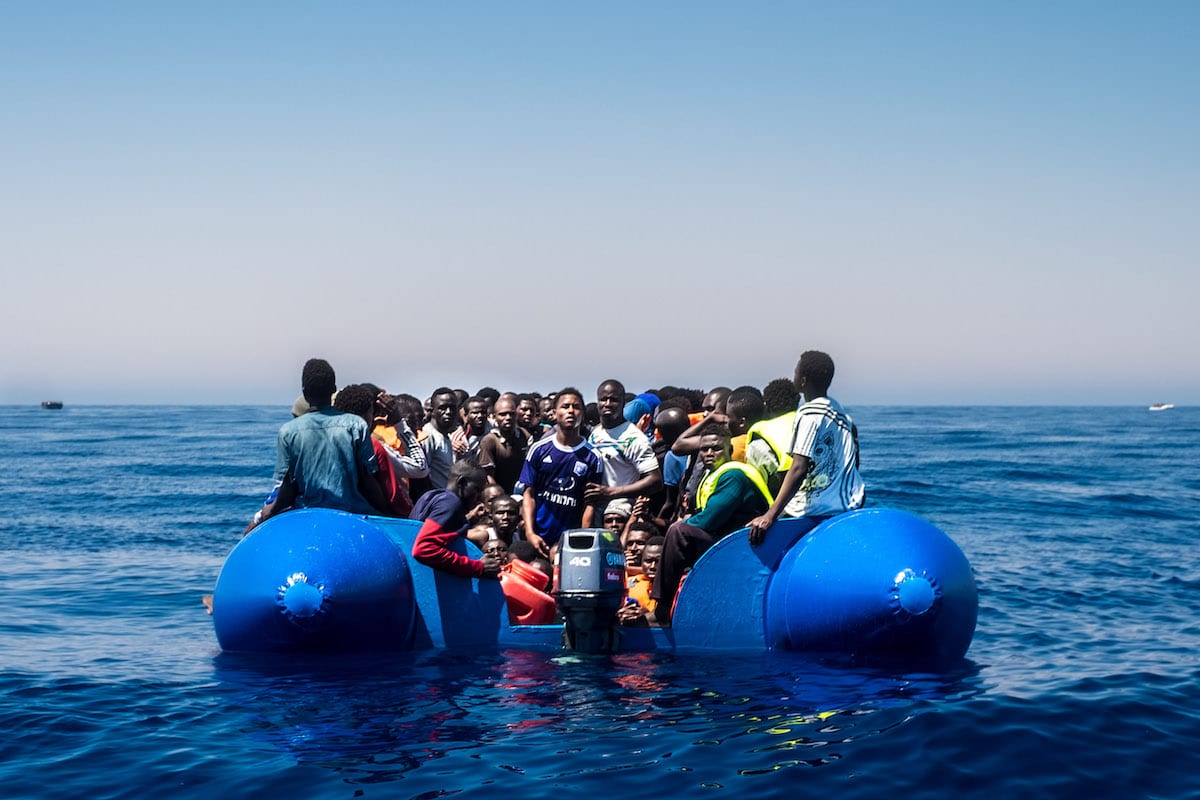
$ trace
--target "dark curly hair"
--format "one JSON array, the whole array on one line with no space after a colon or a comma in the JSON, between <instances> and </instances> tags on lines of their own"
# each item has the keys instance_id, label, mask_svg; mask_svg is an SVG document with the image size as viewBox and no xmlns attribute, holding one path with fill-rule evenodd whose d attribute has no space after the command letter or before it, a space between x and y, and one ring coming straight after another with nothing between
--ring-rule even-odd
<instances>
[{"instance_id":1,"label":"dark curly hair","mask_svg":"<svg viewBox=\"0 0 1200 800\"><path fill-rule=\"evenodd\" d=\"M796 410L799 403L800 395L793 380L788 378L778 378L769 382L762 391L766 418L772 418Z\"/></svg>"},{"instance_id":2,"label":"dark curly hair","mask_svg":"<svg viewBox=\"0 0 1200 800\"><path fill-rule=\"evenodd\" d=\"M372 387L366 384L352 384L345 387L337 393L334 403L334 409L360 416L369 422L373 417L376 397L376 393L372 391Z\"/></svg>"},{"instance_id":3,"label":"dark curly hair","mask_svg":"<svg viewBox=\"0 0 1200 800\"><path fill-rule=\"evenodd\" d=\"M736 409L737 413L745 417L752 423L762 419L764 411L764 399L758 387L746 385L737 388L731 392L726 400L726 408L731 411Z\"/></svg>"},{"instance_id":4,"label":"dark curly hair","mask_svg":"<svg viewBox=\"0 0 1200 800\"><path fill-rule=\"evenodd\" d=\"M724 424L711 424L703 429L701 436L715 435L727 442L732 438L732 433L729 427Z\"/></svg>"},{"instance_id":5,"label":"dark curly hair","mask_svg":"<svg viewBox=\"0 0 1200 800\"><path fill-rule=\"evenodd\" d=\"M314 358L308 360L305 364L302 371L302 391L305 398L311 405L319 407L329 406L331 396L337 389L335 372L329 362L323 359Z\"/></svg>"},{"instance_id":6,"label":"dark curly hair","mask_svg":"<svg viewBox=\"0 0 1200 800\"><path fill-rule=\"evenodd\" d=\"M797 379L803 376L806 380L808 392L817 395L822 395L827 391L832 382L835 369L833 359L827 354L820 351L810 350L802 353L796 368Z\"/></svg>"}]
</instances>

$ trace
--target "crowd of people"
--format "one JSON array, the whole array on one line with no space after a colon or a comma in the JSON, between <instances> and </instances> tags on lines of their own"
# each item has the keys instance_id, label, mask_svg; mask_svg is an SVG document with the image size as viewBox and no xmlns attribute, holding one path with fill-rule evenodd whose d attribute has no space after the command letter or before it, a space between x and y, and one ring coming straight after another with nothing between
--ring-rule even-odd
<instances>
[{"instance_id":1,"label":"crowd of people","mask_svg":"<svg viewBox=\"0 0 1200 800\"><path fill-rule=\"evenodd\" d=\"M246 530L293 507L325 507L356 513L412 518L421 522L412 557L433 568L474 578L499 578L516 558L549 576L556 547L565 530L603 526L621 538L629 578L628 599L617 615L622 624L669 626L677 590L687 571L717 540L744 527L756 547L781 516L802 518L810 528L830 516L861 506L865 500L855 424L828 392L834 373L833 359L819 351L805 351L799 359L793 379L779 378L763 386L719 387L704 391L668 386L633 395L619 380L605 380L590 398L572 386L548 394L438 388L422 401L411 394L392 394L370 383L338 387L334 370L324 359L310 359L301 371L302 394L278 437L274 490ZM476 543L483 556L473 559L454 546L459 536Z\"/></svg>"}]
</instances>

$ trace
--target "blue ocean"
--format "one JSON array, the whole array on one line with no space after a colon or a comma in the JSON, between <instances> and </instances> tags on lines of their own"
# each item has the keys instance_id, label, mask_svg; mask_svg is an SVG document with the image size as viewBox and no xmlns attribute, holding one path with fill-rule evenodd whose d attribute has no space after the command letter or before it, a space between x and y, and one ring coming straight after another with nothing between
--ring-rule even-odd
<instances>
[{"instance_id":1,"label":"blue ocean","mask_svg":"<svg viewBox=\"0 0 1200 800\"><path fill-rule=\"evenodd\" d=\"M0 732L0 795L6 798L281 797L786 797L854 798L1037 797L1200 798L1200 408L1000 407L849 407L859 426L870 505L898 507L933 521L955 540L973 564L980 595L978 629L965 661L938 674L834 664L806 654L584 656L521 651L453 652L303 658L221 653L201 601L270 484L276 430L289 416L287 407L67 407L60 411L7 406L0 421Z\"/></svg>"}]
</instances>

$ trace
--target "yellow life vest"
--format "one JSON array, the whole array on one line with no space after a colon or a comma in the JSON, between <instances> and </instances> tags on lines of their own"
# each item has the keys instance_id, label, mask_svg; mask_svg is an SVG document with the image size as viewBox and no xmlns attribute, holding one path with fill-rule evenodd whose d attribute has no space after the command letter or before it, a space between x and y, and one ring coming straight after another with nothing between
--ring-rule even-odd
<instances>
[{"instance_id":1,"label":"yellow life vest","mask_svg":"<svg viewBox=\"0 0 1200 800\"><path fill-rule=\"evenodd\" d=\"M703 509L715 488L717 481L722 474L732 470L739 470L747 476L764 497L768 506L772 504L773 499L764 479L758 469L741 462L728 461L708 474L702 481L697 491L696 510L699 511Z\"/></svg>"},{"instance_id":2,"label":"yellow life vest","mask_svg":"<svg viewBox=\"0 0 1200 800\"><path fill-rule=\"evenodd\" d=\"M791 411L779 416L756 423L749 429L747 443L761 438L771 449L779 466L779 473L786 473L792 464L792 455L790 451L795 433L796 417L796 411Z\"/></svg>"}]
</instances>

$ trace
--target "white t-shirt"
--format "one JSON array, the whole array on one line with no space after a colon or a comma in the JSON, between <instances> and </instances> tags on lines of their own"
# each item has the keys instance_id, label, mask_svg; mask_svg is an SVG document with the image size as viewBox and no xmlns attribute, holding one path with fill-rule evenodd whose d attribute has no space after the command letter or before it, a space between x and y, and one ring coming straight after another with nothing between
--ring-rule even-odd
<instances>
[{"instance_id":1,"label":"white t-shirt","mask_svg":"<svg viewBox=\"0 0 1200 800\"><path fill-rule=\"evenodd\" d=\"M594 428L588 438L588 442L601 459L604 467L606 486L623 486L634 482L644 475L660 469L649 438L635 425L626 421L609 430L600 425Z\"/></svg>"},{"instance_id":2,"label":"white t-shirt","mask_svg":"<svg viewBox=\"0 0 1200 800\"><path fill-rule=\"evenodd\" d=\"M793 517L832 515L862 506L866 489L857 467L858 444L853 421L833 398L823 397L800 405L797 412L796 433L791 449L793 456L805 456L811 460L813 467L784 510L784 515Z\"/></svg>"}]
</instances>

